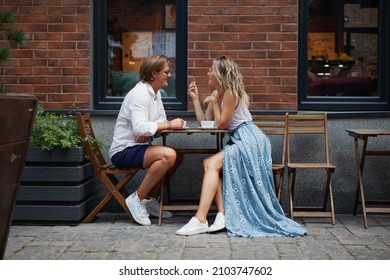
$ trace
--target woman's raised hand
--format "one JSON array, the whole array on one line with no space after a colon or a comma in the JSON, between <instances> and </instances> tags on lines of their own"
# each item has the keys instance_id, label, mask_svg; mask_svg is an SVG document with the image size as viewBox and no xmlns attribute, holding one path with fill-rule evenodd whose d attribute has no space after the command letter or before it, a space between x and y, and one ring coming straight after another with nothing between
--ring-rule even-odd
<instances>
[{"instance_id":1,"label":"woman's raised hand","mask_svg":"<svg viewBox=\"0 0 390 280\"><path fill-rule=\"evenodd\" d=\"M195 81L194 81L190 83L188 92L192 99L195 100L193 99L198 99L199 97L198 93L198 89L196 85Z\"/></svg>"}]
</instances>

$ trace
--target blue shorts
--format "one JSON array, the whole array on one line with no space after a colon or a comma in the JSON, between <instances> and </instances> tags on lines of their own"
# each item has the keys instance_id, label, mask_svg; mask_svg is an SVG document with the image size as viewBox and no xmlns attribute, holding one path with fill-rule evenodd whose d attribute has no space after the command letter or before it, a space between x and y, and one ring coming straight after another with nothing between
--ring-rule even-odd
<instances>
[{"instance_id":1,"label":"blue shorts","mask_svg":"<svg viewBox=\"0 0 390 280\"><path fill-rule=\"evenodd\" d=\"M144 169L143 164L144 155L149 145L136 145L134 146L125 148L123 151L117 153L112 156L111 161L116 167L123 168L137 168Z\"/></svg>"}]
</instances>

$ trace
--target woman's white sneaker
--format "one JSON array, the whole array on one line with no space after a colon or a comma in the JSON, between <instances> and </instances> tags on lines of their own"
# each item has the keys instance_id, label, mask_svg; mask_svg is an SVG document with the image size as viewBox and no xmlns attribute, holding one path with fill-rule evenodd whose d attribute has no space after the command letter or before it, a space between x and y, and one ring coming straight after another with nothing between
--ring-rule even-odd
<instances>
[{"instance_id":1,"label":"woman's white sneaker","mask_svg":"<svg viewBox=\"0 0 390 280\"><path fill-rule=\"evenodd\" d=\"M223 213L222 212L218 212L215 219L214 223L210 226L208 232L215 232L221 230L225 228L225 217Z\"/></svg>"},{"instance_id":2,"label":"woman's white sneaker","mask_svg":"<svg viewBox=\"0 0 390 280\"><path fill-rule=\"evenodd\" d=\"M192 217L190 221L188 223L178 230L176 232L177 235L192 235L197 234L204 233L208 232L209 226L208 228L208 224L207 220L206 223L202 224L196 217Z\"/></svg>"}]
</instances>

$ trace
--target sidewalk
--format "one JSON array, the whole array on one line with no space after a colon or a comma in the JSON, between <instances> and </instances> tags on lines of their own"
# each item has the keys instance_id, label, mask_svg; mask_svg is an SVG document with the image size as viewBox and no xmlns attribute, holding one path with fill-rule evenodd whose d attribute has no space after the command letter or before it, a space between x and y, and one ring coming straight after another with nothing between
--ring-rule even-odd
<instances>
[{"instance_id":1,"label":"sidewalk","mask_svg":"<svg viewBox=\"0 0 390 280\"><path fill-rule=\"evenodd\" d=\"M261 260L390 260L390 215L376 216L372 215L368 216L368 229L364 229L362 217L350 215L336 215L336 225L331 225L330 220L324 219L317 220L309 219L296 220L308 228L308 236L296 238L228 238L225 232L197 235L188 237L175 235L175 231L187 222L190 218L192 213L176 213L172 219L163 220L162 226L158 226L158 220L153 218L151 226L145 227L131 223L124 214L100 214L92 223L73 226L49 226L31 225L27 226L15 225L11 227L4 260L130 260L236 260L240 259ZM209 222L213 222L214 214L210 214Z\"/></svg>"}]
</instances>

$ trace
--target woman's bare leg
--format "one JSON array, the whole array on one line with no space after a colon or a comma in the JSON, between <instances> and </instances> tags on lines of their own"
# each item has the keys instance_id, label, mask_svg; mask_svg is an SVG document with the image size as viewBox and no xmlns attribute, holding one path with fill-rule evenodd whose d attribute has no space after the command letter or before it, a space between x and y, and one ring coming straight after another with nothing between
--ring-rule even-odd
<instances>
[{"instance_id":1,"label":"woman's bare leg","mask_svg":"<svg viewBox=\"0 0 390 280\"><path fill-rule=\"evenodd\" d=\"M144 160L144 168L147 168L148 170L139 187L137 191L138 196L140 200L145 199L148 195L158 193L159 182L165 175L174 165L176 160L176 151L170 147L160 146L149 146L145 153Z\"/></svg>"},{"instance_id":2,"label":"woman's bare leg","mask_svg":"<svg viewBox=\"0 0 390 280\"><path fill-rule=\"evenodd\" d=\"M204 160L204 175L202 185L200 200L199 206L195 216L201 223L205 223L207 219L207 215L213 200L216 196L219 187L220 181L220 176L219 176L222 166L223 153L220 152ZM222 202L222 196L217 198L218 203Z\"/></svg>"},{"instance_id":3,"label":"woman's bare leg","mask_svg":"<svg viewBox=\"0 0 390 280\"><path fill-rule=\"evenodd\" d=\"M223 184L222 182L222 178L223 177L219 176L219 182L217 192L214 198L214 201L217 207L217 211L220 212L224 213L223 197L222 188Z\"/></svg>"}]
</instances>

